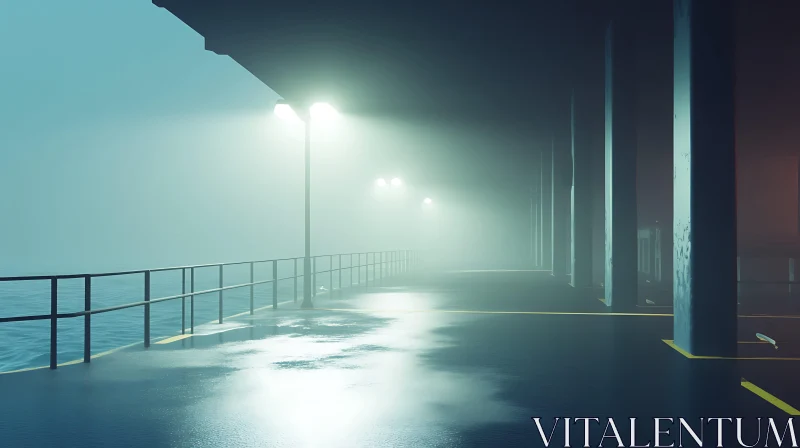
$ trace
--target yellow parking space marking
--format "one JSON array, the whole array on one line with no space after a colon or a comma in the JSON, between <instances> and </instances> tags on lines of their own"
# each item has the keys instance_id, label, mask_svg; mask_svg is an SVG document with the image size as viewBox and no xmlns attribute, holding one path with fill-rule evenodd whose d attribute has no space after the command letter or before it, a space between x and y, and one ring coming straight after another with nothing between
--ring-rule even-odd
<instances>
[{"instance_id":1,"label":"yellow parking space marking","mask_svg":"<svg viewBox=\"0 0 800 448\"><path fill-rule=\"evenodd\" d=\"M792 416L800 416L800 411L759 387L743 378L741 378L741 386L747 389L761 398Z\"/></svg>"},{"instance_id":2,"label":"yellow parking space marking","mask_svg":"<svg viewBox=\"0 0 800 448\"><path fill-rule=\"evenodd\" d=\"M663 339L662 341L679 353L689 359L707 359L730 360L761 360L765 361L769 360L774 361L800 361L800 358L796 357L730 357L708 356L703 356L693 355L687 352L676 345L673 340L669 340Z\"/></svg>"},{"instance_id":3,"label":"yellow parking space marking","mask_svg":"<svg viewBox=\"0 0 800 448\"><path fill-rule=\"evenodd\" d=\"M89 359L94 359L111 354L118 351L138 345L142 345L141 341L116 348L96 354L92 355ZM49 366L40 366L34 367L0 372L0 375L32 371L49 369ZM60 363L56 366L61 367L79 364L83 363L83 359L77 359L70 361Z\"/></svg>"},{"instance_id":4,"label":"yellow parking space marking","mask_svg":"<svg viewBox=\"0 0 800 448\"><path fill-rule=\"evenodd\" d=\"M142 341L122 346L93 355L89 359L94 359L108 355L121 350L143 344ZM0 371L0 375L27 372L32 371L49 369L49 366L36 366L38 367L33 367L8 371ZM153 344L166 344L187 338L192 337L192 334L186 334L163 338ZM57 364L60 367L74 365L83 363L83 358ZM244 312L225 317L224 319L229 319L249 314L249 311ZM272 308L272 305L268 305L260 308L254 309L254 313L265 309ZM277 304L281 305L294 302L292 300L280 302ZM207 323L212 324L218 322L215 320Z\"/></svg>"},{"instance_id":5,"label":"yellow parking space marking","mask_svg":"<svg viewBox=\"0 0 800 448\"><path fill-rule=\"evenodd\" d=\"M168 344L176 341L185 339L194 336L191 334L183 334L164 339L155 343L160 345L164 344Z\"/></svg>"}]
</instances>

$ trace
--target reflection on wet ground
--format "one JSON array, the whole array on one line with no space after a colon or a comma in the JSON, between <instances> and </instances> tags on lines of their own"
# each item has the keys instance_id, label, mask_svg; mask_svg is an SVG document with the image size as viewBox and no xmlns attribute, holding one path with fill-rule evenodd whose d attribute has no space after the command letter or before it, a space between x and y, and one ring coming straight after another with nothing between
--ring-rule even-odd
<instances>
[{"instance_id":1,"label":"reflection on wet ground","mask_svg":"<svg viewBox=\"0 0 800 448\"><path fill-rule=\"evenodd\" d=\"M639 432L653 436L651 417L774 417L785 422L787 413L741 386L742 375L789 403L800 407L800 394L790 379L798 377L800 362L786 361L689 360L661 341L672 337L669 316L607 316L587 314L496 314L500 311L544 312L604 312L602 304L554 282L549 275L532 272L472 272L415 278L410 288L397 283L316 298L317 310L303 311L291 305L196 328L195 335L144 348L134 347L94 360L92 364L0 376L0 433L8 446L285 447L369 447L544 446L531 416L551 423L554 417L595 417L627 422L628 417L639 417L643 422ZM781 357L794 350L799 320L746 319L741 319L742 338L758 331L779 335ZM772 345L740 344L748 356L776 356ZM597 427L591 445L598 445L604 428ZM550 446L562 446L563 433L558 432Z\"/></svg>"}]
</instances>

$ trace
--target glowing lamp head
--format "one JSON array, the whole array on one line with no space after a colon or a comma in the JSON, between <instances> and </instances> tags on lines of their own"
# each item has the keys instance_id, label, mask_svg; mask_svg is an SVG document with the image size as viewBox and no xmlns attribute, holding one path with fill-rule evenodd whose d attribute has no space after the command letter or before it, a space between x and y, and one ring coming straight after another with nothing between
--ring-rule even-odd
<instances>
[{"instance_id":1,"label":"glowing lamp head","mask_svg":"<svg viewBox=\"0 0 800 448\"><path fill-rule=\"evenodd\" d=\"M391 181L391 185L394 187L400 187L402 184L402 180L399 178L393 178Z\"/></svg>"},{"instance_id":2,"label":"glowing lamp head","mask_svg":"<svg viewBox=\"0 0 800 448\"><path fill-rule=\"evenodd\" d=\"M427 205L431 205L432 203L432 199L430 198L425 198L423 201L424 204Z\"/></svg>"},{"instance_id":3,"label":"glowing lamp head","mask_svg":"<svg viewBox=\"0 0 800 448\"><path fill-rule=\"evenodd\" d=\"M299 119L296 113L291 106L283 100L279 100L276 104L274 110L275 115L284 120L291 121L298 121Z\"/></svg>"},{"instance_id":4,"label":"glowing lamp head","mask_svg":"<svg viewBox=\"0 0 800 448\"><path fill-rule=\"evenodd\" d=\"M376 186L381 187L385 187L387 184L386 180L384 178L380 178L376 180Z\"/></svg>"},{"instance_id":5,"label":"glowing lamp head","mask_svg":"<svg viewBox=\"0 0 800 448\"><path fill-rule=\"evenodd\" d=\"M312 104L309 111L312 119L317 120L327 121L335 119L339 117L339 114L337 110L333 108L330 104L322 102Z\"/></svg>"}]
</instances>

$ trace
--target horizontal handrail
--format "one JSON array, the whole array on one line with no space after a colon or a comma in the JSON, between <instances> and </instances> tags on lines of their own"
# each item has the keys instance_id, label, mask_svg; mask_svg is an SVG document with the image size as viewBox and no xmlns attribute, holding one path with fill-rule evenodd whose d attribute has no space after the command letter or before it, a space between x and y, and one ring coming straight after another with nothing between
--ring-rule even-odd
<instances>
[{"instance_id":1,"label":"horizontal handrail","mask_svg":"<svg viewBox=\"0 0 800 448\"><path fill-rule=\"evenodd\" d=\"M37 275L25 276L14 276L0 277L0 282L25 281L31 281L61 279L95 278L104 277L143 274L147 272L159 272L174 271L186 269L197 269L202 268L267 263L285 261L301 260L305 257L293 257L289 258L268 259L248 261L212 263L192 265L179 266L132 270L94 273L70 274ZM399 251L385 251L381 252L358 252L338 254L316 255L309 257L312 259L324 258L329 257L357 255L363 255L396 252ZM367 264L362 265L355 265L351 267L366 266Z\"/></svg>"},{"instance_id":2,"label":"horizontal handrail","mask_svg":"<svg viewBox=\"0 0 800 448\"><path fill-rule=\"evenodd\" d=\"M353 287L353 271L357 273L357 285L361 283L361 270L365 268L365 287L370 283L370 267L372 267L372 281L409 270L413 262L420 260L417 252L405 250L374 252L356 252L340 254L314 255L310 257L313 266L310 272L298 273L297 262L305 257L282 258L235 262L202 264L159 268L97 273L22 276L0 277L0 282L50 280L50 313L24 316L0 317L0 323L42 320L50 320L50 369L56 369L57 365L57 323L59 319L83 317L85 322L84 329L84 362L91 362L91 328L90 319L92 315L144 306L144 346L150 347L150 308L151 304L182 299L181 322L181 333L185 333L186 299L190 298L190 330L194 333L194 296L219 293L219 323L223 323L223 291L250 287L250 314L254 313L254 285L272 284L272 308L277 309L278 282L294 279L294 301L298 299L298 279L311 275L313 283L311 294L315 295L317 275L329 273L330 288L334 291L333 272L339 272L338 289L343 289L342 271L350 270L350 286ZM100 308L92 308L92 278L144 274L144 300ZM64 279L84 279L85 310L62 313L58 313L58 281ZM151 299L151 273L182 270L182 293ZM219 287L194 292L195 269L218 267ZM250 265L250 282L224 286L223 278L224 266ZM254 265L269 262L272 266L272 279L254 280ZM278 278L278 262L294 261L294 275ZM316 271L316 259L329 258L328 269ZM187 270L190 274L191 291L186 292ZM350 264L342 266L342 257L350 257ZM334 257L338 258L338 265L334 268ZM356 265L353 260L354 256L358 258Z\"/></svg>"}]
</instances>

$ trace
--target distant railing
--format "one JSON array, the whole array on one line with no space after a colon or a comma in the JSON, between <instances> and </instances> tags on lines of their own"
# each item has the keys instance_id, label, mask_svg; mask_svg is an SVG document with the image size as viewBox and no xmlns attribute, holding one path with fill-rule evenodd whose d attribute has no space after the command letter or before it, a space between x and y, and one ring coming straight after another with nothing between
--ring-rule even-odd
<instances>
[{"instance_id":1,"label":"distant railing","mask_svg":"<svg viewBox=\"0 0 800 448\"><path fill-rule=\"evenodd\" d=\"M50 314L0 317L0 323L42 320L50 320L50 370L58 367L57 352L58 343L57 338L58 319L84 317L84 364L91 361L91 315L143 306L144 310L144 347L150 347L150 308L152 304L180 299L182 303L181 320L181 335L186 333L186 298L190 301L189 332L194 333L194 297L218 292L218 322L223 324L223 310L224 306L223 291L250 287L249 313L254 314L254 285L272 283L272 309L278 309L278 282L285 280L294 280L293 300L298 301L298 278L304 277L306 273L298 274L297 265L304 257L277 259L195 265L116 272L80 274L0 277L0 282L41 281L50 280ZM420 261L418 251L403 250L403 251L369 252L312 256L312 295L316 296L316 280L318 275L328 273L331 292L335 289L333 285L333 273L338 272L339 289L342 289L342 271L349 270L349 285L361 285L361 272L363 267L365 275L364 287L369 286L371 266L374 281L408 271ZM115 306L92 309L92 278L121 276L133 274L144 274L144 300ZM84 278L84 311L58 313L58 281L62 280ZM178 271L182 271L182 294L151 298L151 274L157 272ZM219 288L195 291L195 269L219 267ZM224 287L224 266L249 265L250 269L250 282ZM254 266L265 263L272 263L272 278L267 280L254 280ZM293 276L278 278L278 262L293 262ZM329 270L317 271L316 260L329 259ZM342 256L349 257L350 265L342 267ZM186 292L186 277L188 269L190 290ZM333 268L334 256L338 260L337 268ZM354 270L356 271L356 283L352 282ZM353 263L356 256L358 264Z\"/></svg>"},{"instance_id":2,"label":"distant railing","mask_svg":"<svg viewBox=\"0 0 800 448\"><path fill-rule=\"evenodd\" d=\"M748 291L761 286L779 286L785 289L791 295L800 291L800 281L798 281L797 261L800 257L800 253L792 247L783 248L776 246L771 248L758 251L740 249L737 259L737 276L739 295L742 295L743 285ZM640 279L656 284L663 281L662 272L663 241L661 228L655 226L638 228L638 268ZM667 275L667 282L671 281L671 275ZM667 256L671 257L671 252L667 251Z\"/></svg>"}]
</instances>

